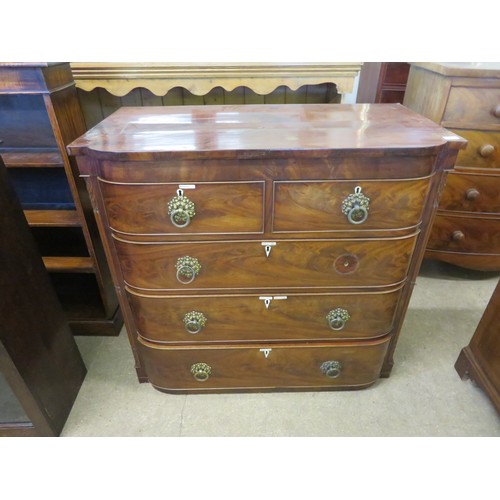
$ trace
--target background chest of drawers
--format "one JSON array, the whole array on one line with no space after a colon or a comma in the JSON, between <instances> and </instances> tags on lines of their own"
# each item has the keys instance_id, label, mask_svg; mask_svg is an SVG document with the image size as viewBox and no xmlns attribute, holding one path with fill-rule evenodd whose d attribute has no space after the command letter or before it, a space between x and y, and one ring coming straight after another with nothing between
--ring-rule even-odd
<instances>
[{"instance_id":1,"label":"background chest of drawers","mask_svg":"<svg viewBox=\"0 0 500 500\"><path fill-rule=\"evenodd\" d=\"M139 379L165 391L197 391L364 388L391 371L392 356L424 249L445 169L451 169L464 140L399 105L338 105L200 106L120 109L68 147L88 185L124 314Z\"/></svg>"},{"instance_id":2,"label":"background chest of drawers","mask_svg":"<svg viewBox=\"0 0 500 500\"><path fill-rule=\"evenodd\" d=\"M450 174L440 202L439 210L430 238L426 256L471 269L490 271L500 271L500 63L414 63L411 68L403 104L469 140L467 147L458 154L456 170Z\"/></svg>"}]
</instances>

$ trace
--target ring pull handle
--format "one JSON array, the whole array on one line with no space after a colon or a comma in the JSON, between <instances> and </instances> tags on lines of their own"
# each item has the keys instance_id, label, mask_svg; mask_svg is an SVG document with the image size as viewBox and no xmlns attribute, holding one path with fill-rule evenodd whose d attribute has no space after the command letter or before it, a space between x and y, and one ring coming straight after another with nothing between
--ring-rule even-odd
<instances>
[{"instance_id":1,"label":"ring pull handle","mask_svg":"<svg viewBox=\"0 0 500 500\"><path fill-rule=\"evenodd\" d=\"M192 311L184 315L183 321L185 326L186 331L191 334L197 334L205 327L207 320L203 313L196 311Z\"/></svg>"},{"instance_id":2,"label":"ring pull handle","mask_svg":"<svg viewBox=\"0 0 500 500\"><path fill-rule=\"evenodd\" d=\"M340 376L342 371L342 365L339 361L333 360L329 360L331 361L326 361L322 363L320 367L320 371L325 375L330 378L336 378Z\"/></svg>"},{"instance_id":3,"label":"ring pull handle","mask_svg":"<svg viewBox=\"0 0 500 500\"><path fill-rule=\"evenodd\" d=\"M196 380L200 382L205 382L209 377L211 373L211 368L208 364L204 363L196 363L191 366L191 370L190 370Z\"/></svg>"},{"instance_id":4,"label":"ring pull handle","mask_svg":"<svg viewBox=\"0 0 500 500\"><path fill-rule=\"evenodd\" d=\"M495 150L495 147L491 144L485 144L481 146L480 146L478 150L480 156L486 158L492 155Z\"/></svg>"},{"instance_id":5,"label":"ring pull handle","mask_svg":"<svg viewBox=\"0 0 500 500\"><path fill-rule=\"evenodd\" d=\"M343 329L346 323L350 318L350 316L347 310L341 308L337 308L332 310L327 314L326 319L329 326L332 330L338 331Z\"/></svg>"},{"instance_id":6,"label":"ring pull handle","mask_svg":"<svg viewBox=\"0 0 500 500\"><path fill-rule=\"evenodd\" d=\"M201 265L197 259L189 256L185 256L179 258L176 263L176 278L180 283L185 285L190 284L201 271Z\"/></svg>"},{"instance_id":7,"label":"ring pull handle","mask_svg":"<svg viewBox=\"0 0 500 500\"><path fill-rule=\"evenodd\" d=\"M356 186L353 194L349 194L342 202L342 213L347 216L348 221L352 224L360 224L366 221L368 214L370 199L362 193L362 189L360 186Z\"/></svg>"},{"instance_id":8,"label":"ring pull handle","mask_svg":"<svg viewBox=\"0 0 500 500\"><path fill-rule=\"evenodd\" d=\"M175 227L182 228L187 227L196 213L194 203L189 198L185 196L182 189L177 189L177 196L171 199L168 203L168 213L170 216L170 220Z\"/></svg>"}]
</instances>

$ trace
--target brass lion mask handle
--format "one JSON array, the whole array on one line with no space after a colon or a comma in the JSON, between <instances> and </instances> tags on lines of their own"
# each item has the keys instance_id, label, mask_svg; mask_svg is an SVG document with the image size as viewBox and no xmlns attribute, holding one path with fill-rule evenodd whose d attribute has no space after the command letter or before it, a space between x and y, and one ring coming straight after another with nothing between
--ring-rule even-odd
<instances>
[{"instance_id":1,"label":"brass lion mask handle","mask_svg":"<svg viewBox=\"0 0 500 500\"><path fill-rule=\"evenodd\" d=\"M362 193L362 189L360 186L356 186L353 194L349 194L342 203L342 213L347 216L348 221L352 224L360 224L366 221L368 214L370 199Z\"/></svg>"},{"instance_id":2,"label":"brass lion mask handle","mask_svg":"<svg viewBox=\"0 0 500 500\"><path fill-rule=\"evenodd\" d=\"M182 189L177 190L177 196L171 199L168 203L168 214L170 215L170 219L173 225L179 228L187 227L196 213L194 204L188 197L184 196Z\"/></svg>"},{"instance_id":3,"label":"brass lion mask handle","mask_svg":"<svg viewBox=\"0 0 500 500\"><path fill-rule=\"evenodd\" d=\"M325 375L330 378L336 378L340 376L342 371L342 365L339 361L333 360L329 360L331 361L326 361L322 363L320 367L320 371Z\"/></svg>"},{"instance_id":4,"label":"brass lion mask handle","mask_svg":"<svg viewBox=\"0 0 500 500\"><path fill-rule=\"evenodd\" d=\"M184 315L183 321L185 326L186 331L191 334L196 334L200 332L204 327L206 325L207 319L203 313L196 311L192 311Z\"/></svg>"},{"instance_id":5,"label":"brass lion mask handle","mask_svg":"<svg viewBox=\"0 0 500 500\"><path fill-rule=\"evenodd\" d=\"M201 271L201 265L197 259L193 257L188 256L184 256L179 258L176 263L176 277L178 281L182 284L190 284Z\"/></svg>"},{"instance_id":6,"label":"brass lion mask handle","mask_svg":"<svg viewBox=\"0 0 500 500\"><path fill-rule=\"evenodd\" d=\"M332 310L327 314L326 319L329 326L332 330L339 330L343 329L346 323L350 318L350 316L347 310L342 308L337 308Z\"/></svg>"},{"instance_id":7,"label":"brass lion mask handle","mask_svg":"<svg viewBox=\"0 0 500 500\"><path fill-rule=\"evenodd\" d=\"M192 365L191 370L190 370L194 377L197 381L202 382L207 381L211 373L211 368L208 364L201 362L200 363L196 363Z\"/></svg>"}]
</instances>

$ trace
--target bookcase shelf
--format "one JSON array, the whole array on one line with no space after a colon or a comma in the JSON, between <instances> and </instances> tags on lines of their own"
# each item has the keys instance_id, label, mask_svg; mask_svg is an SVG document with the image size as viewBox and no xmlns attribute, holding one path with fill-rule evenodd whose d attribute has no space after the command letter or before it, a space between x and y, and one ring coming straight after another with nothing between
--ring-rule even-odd
<instances>
[{"instance_id":1,"label":"bookcase shelf","mask_svg":"<svg viewBox=\"0 0 500 500\"><path fill-rule=\"evenodd\" d=\"M16 192L40 254L52 280L63 309L66 313L73 333L95 335L117 335L122 325L118 303L84 182L75 174L76 170L65 149L66 145L84 133L86 129L69 63L0 63L0 154ZM84 279L74 278L83 275Z\"/></svg>"}]
</instances>

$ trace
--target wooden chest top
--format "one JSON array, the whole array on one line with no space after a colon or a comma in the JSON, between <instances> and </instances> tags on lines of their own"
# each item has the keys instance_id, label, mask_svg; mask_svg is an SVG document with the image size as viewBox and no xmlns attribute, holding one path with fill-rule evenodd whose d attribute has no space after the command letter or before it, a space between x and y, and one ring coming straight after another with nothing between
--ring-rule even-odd
<instances>
[{"instance_id":1,"label":"wooden chest top","mask_svg":"<svg viewBox=\"0 0 500 500\"><path fill-rule=\"evenodd\" d=\"M447 143L453 148L459 149L465 145L463 139L399 104L349 105L306 104L285 105L227 105L164 107L123 107L67 147L71 155L87 155L101 159L156 160L172 158L185 159L195 157L242 158L269 157L279 158L285 151L287 156L327 156L331 151L421 149L428 151Z\"/></svg>"}]
</instances>

